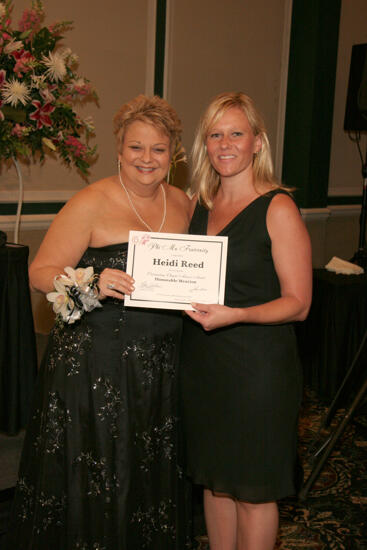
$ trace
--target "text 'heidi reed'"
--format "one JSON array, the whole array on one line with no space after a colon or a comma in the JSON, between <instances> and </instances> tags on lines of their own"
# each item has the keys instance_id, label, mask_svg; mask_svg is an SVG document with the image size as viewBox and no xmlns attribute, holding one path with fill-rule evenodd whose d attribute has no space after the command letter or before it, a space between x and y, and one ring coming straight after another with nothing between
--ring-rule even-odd
<instances>
[{"instance_id":1,"label":"text 'heidi reed'","mask_svg":"<svg viewBox=\"0 0 367 550\"><path fill-rule=\"evenodd\" d=\"M180 261L176 259L170 260L163 260L160 258L153 258L153 265L165 266L176 267L200 268L203 269L204 267L204 262L189 262L185 260L180 260Z\"/></svg>"}]
</instances>

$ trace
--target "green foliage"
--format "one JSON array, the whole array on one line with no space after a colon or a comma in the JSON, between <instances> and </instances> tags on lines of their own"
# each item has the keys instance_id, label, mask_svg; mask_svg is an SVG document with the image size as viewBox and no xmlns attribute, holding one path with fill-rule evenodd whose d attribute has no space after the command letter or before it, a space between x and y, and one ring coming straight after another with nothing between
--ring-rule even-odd
<instances>
[{"instance_id":1,"label":"green foliage","mask_svg":"<svg viewBox=\"0 0 367 550\"><path fill-rule=\"evenodd\" d=\"M33 55L37 58L42 58L43 55L47 55L51 51L53 51L55 47L57 42L61 37L57 37L53 36L49 30L45 26L35 35L32 41L32 45Z\"/></svg>"}]
</instances>

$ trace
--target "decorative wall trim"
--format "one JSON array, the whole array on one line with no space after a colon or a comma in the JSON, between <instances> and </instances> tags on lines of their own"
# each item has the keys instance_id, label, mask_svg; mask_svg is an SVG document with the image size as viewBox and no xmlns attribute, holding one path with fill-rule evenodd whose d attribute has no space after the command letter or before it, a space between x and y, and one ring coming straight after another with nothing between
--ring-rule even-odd
<instances>
[{"instance_id":1,"label":"decorative wall trim","mask_svg":"<svg viewBox=\"0 0 367 550\"><path fill-rule=\"evenodd\" d=\"M306 221L319 219L317 220L326 220L329 218L330 214L330 210L327 208L302 208L300 209L302 217Z\"/></svg>"},{"instance_id":2,"label":"decorative wall trim","mask_svg":"<svg viewBox=\"0 0 367 550\"><path fill-rule=\"evenodd\" d=\"M359 215L361 208L361 204L331 204L325 208L301 208L301 213L303 218L323 218L327 217L331 215L335 216L348 215L346 216L355 215Z\"/></svg>"},{"instance_id":3,"label":"decorative wall trim","mask_svg":"<svg viewBox=\"0 0 367 550\"><path fill-rule=\"evenodd\" d=\"M354 205L330 205L329 204L328 209L333 217L359 216L361 211L361 205L356 204Z\"/></svg>"},{"instance_id":4,"label":"decorative wall trim","mask_svg":"<svg viewBox=\"0 0 367 550\"><path fill-rule=\"evenodd\" d=\"M25 215L21 216L20 231L41 230L47 230L54 218L56 214L42 214L38 215ZM0 216L0 230L7 232L13 231L15 226L16 216ZM9 239L11 240L11 235L9 235Z\"/></svg>"},{"instance_id":5,"label":"decorative wall trim","mask_svg":"<svg viewBox=\"0 0 367 550\"><path fill-rule=\"evenodd\" d=\"M363 181L361 176L361 182L360 186L348 187L341 187L333 188L329 186L328 192L328 196L330 197L337 196L361 196L363 192Z\"/></svg>"},{"instance_id":6,"label":"decorative wall trim","mask_svg":"<svg viewBox=\"0 0 367 550\"><path fill-rule=\"evenodd\" d=\"M354 205L344 204L346 205L330 205L325 208L302 208L300 209L302 217L305 221L316 220L326 220L330 217L338 217L355 216L359 216L361 209L361 205L356 204Z\"/></svg>"},{"instance_id":7,"label":"decorative wall trim","mask_svg":"<svg viewBox=\"0 0 367 550\"><path fill-rule=\"evenodd\" d=\"M333 205L326 208L301 208L301 215L305 221L311 221L322 220L326 221L330 217L340 217L359 216L361 207L360 205ZM22 215L21 220L21 231L40 230L47 230L54 218L56 214L34 214L30 215ZM0 230L7 232L14 230L15 220L16 216L0 216Z\"/></svg>"},{"instance_id":8,"label":"decorative wall trim","mask_svg":"<svg viewBox=\"0 0 367 550\"><path fill-rule=\"evenodd\" d=\"M45 202L43 203L52 202L67 202L74 194L81 189L68 189L66 190L46 190L42 191L38 190L29 190L24 191L24 195L23 202L38 202L36 203ZM12 203L17 202L18 198L18 189L10 191L0 190L0 203Z\"/></svg>"}]
</instances>

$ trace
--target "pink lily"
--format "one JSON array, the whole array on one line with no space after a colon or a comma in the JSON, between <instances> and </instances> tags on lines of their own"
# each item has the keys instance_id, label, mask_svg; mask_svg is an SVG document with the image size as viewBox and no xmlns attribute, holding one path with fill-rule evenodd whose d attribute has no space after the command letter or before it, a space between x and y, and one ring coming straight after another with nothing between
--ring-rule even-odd
<instances>
[{"instance_id":1,"label":"pink lily","mask_svg":"<svg viewBox=\"0 0 367 550\"><path fill-rule=\"evenodd\" d=\"M44 126L51 126L52 124L51 118L49 116L56 108L49 103L42 104L41 106L41 102L37 100L33 100L32 103L37 109L28 117L32 120L37 121L37 129L41 129Z\"/></svg>"},{"instance_id":2,"label":"pink lily","mask_svg":"<svg viewBox=\"0 0 367 550\"><path fill-rule=\"evenodd\" d=\"M34 59L30 52L27 52L23 50L11 52L16 61L16 63L14 67L14 73L19 77L21 77L22 73L25 73L32 69L31 68L28 63Z\"/></svg>"},{"instance_id":3,"label":"pink lily","mask_svg":"<svg viewBox=\"0 0 367 550\"><path fill-rule=\"evenodd\" d=\"M57 86L55 85L49 85L48 87L44 89L40 89L39 92L41 96L46 103L51 103L49 102L55 101L55 97L52 92L56 89L57 89Z\"/></svg>"}]
</instances>

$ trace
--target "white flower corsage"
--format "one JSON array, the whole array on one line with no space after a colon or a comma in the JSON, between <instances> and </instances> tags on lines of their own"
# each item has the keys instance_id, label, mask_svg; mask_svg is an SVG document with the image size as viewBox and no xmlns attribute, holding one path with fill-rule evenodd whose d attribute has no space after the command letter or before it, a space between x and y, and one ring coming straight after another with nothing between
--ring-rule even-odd
<instances>
[{"instance_id":1,"label":"white flower corsage","mask_svg":"<svg viewBox=\"0 0 367 550\"><path fill-rule=\"evenodd\" d=\"M59 319L67 324L71 324L80 319L84 312L89 312L98 307L103 307L98 298L99 290L97 285L98 281L98 275L94 273L93 267L90 266L86 268L80 268L74 269L66 266L64 270L67 275L63 274L59 275L54 278L54 282L55 292L51 292L46 295L48 301L53 302L53 309Z\"/></svg>"}]
</instances>

